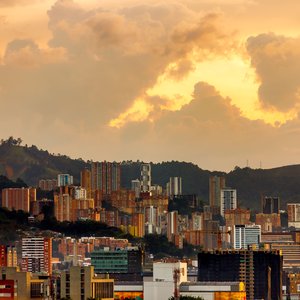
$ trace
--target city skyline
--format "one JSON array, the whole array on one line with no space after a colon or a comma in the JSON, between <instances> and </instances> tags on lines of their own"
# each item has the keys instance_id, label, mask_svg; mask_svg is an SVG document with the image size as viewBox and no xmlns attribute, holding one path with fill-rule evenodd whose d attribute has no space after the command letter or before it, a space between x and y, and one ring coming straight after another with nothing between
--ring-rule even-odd
<instances>
[{"instance_id":1,"label":"city skyline","mask_svg":"<svg viewBox=\"0 0 300 300\"><path fill-rule=\"evenodd\" d=\"M232 0L144 1L128 0L124 1L42 0L31 1L21 0L0 2L0 102L5 109L1 119L0 136L5 139L9 136L21 137L28 144L34 144L51 152L100 161L140 160L157 162L174 160L194 162L202 168L228 171L237 166L244 166L268 168L299 163L299 101L300 41L298 32L300 4L293 0L283 3L279 1Z\"/></svg>"}]
</instances>

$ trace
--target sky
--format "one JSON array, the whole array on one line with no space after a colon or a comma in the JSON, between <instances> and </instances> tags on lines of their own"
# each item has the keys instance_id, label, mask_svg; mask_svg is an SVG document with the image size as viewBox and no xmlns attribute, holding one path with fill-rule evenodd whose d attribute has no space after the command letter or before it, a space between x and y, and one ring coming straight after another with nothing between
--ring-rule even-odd
<instances>
[{"instance_id":1,"label":"sky","mask_svg":"<svg viewBox=\"0 0 300 300\"><path fill-rule=\"evenodd\" d=\"M300 0L150 0L0 0L0 137L5 139L10 136L19 137L28 145L33 144L52 153L62 153L74 158L111 161L138 160L149 162L157 162L174 160L192 162L204 169L228 171L236 167L268 168L300 163Z\"/></svg>"}]
</instances>

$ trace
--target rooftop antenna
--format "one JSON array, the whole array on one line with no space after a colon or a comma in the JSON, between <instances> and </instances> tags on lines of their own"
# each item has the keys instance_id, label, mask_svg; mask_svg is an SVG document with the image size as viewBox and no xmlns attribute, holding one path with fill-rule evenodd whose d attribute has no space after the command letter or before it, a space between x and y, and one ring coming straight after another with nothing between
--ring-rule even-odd
<instances>
[{"instance_id":1,"label":"rooftop antenna","mask_svg":"<svg viewBox=\"0 0 300 300\"><path fill-rule=\"evenodd\" d=\"M246 165L247 169L249 166L249 160L247 158Z\"/></svg>"}]
</instances>

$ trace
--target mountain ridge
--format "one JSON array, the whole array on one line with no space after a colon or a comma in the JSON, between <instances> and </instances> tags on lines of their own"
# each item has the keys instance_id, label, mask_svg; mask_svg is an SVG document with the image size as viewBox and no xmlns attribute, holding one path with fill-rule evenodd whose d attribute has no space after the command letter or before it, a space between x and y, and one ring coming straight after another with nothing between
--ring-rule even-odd
<instances>
[{"instance_id":1,"label":"mountain ridge","mask_svg":"<svg viewBox=\"0 0 300 300\"><path fill-rule=\"evenodd\" d=\"M296 164L288 166L277 167L269 169L256 169L235 167L232 171L228 172L204 170L195 164L186 162L170 161L171 162L152 163L152 174L153 184L158 184L164 187L171 176L179 176L183 179L183 194L197 194L204 202L208 203L208 184L209 176L214 175L224 175L226 179L226 185L237 189L239 206L259 211L260 207L260 199L261 195L272 196L280 196L283 210L287 202L300 202L300 165ZM5 176L12 180L21 179L29 185L36 186L39 179L47 179L54 178L60 173L68 173L73 175L75 184L80 183L80 171L89 166L89 161L85 161L81 159L72 159L65 155L52 154L45 150L38 149L35 145L30 146L26 145L22 145L22 140L11 137L6 140L1 140L0 145L0 174ZM131 180L139 178L140 170L140 162L126 161L121 163L121 179L122 187L130 188Z\"/></svg>"}]
</instances>

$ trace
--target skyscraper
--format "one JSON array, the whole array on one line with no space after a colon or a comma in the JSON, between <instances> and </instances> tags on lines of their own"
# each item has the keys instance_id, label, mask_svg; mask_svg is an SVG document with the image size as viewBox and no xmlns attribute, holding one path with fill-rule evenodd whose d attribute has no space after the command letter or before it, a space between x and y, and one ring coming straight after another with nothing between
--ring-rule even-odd
<instances>
[{"instance_id":1,"label":"skyscraper","mask_svg":"<svg viewBox=\"0 0 300 300\"><path fill-rule=\"evenodd\" d=\"M143 163L142 165L141 163L141 192L143 193L150 192L151 184L151 164L147 163Z\"/></svg>"},{"instance_id":2,"label":"skyscraper","mask_svg":"<svg viewBox=\"0 0 300 300\"><path fill-rule=\"evenodd\" d=\"M91 193L91 171L87 169L85 169L81 171L80 176L80 183L81 187L86 188L87 198L92 198Z\"/></svg>"},{"instance_id":3,"label":"skyscraper","mask_svg":"<svg viewBox=\"0 0 300 300\"><path fill-rule=\"evenodd\" d=\"M221 189L224 189L225 187L225 177L221 176L211 176L209 179L209 205L212 207L220 207L221 195Z\"/></svg>"},{"instance_id":4,"label":"skyscraper","mask_svg":"<svg viewBox=\"0 0 300 300\"><path fill-rule=\"evenodd\" d=\"M104 195L110 195L112 191L120 190L121 186L121 171L120 164L115 162L109 162L103 161L105 162L92 162L91 167L91 186L93 193L97 190L101 190Z\"/></svg>"},{"instance_id":5,"label":"skyscraper","mask_svg":"<svg viewBox=\"0 0 300 300\"><path fill-rule=\"evenodd\" d=\"M223 217L225 212L227 210L237 209L237 193L235 189L227 188L223 188L220 193L221 193L220 213Z\"/></svg>"}]
</instances>

